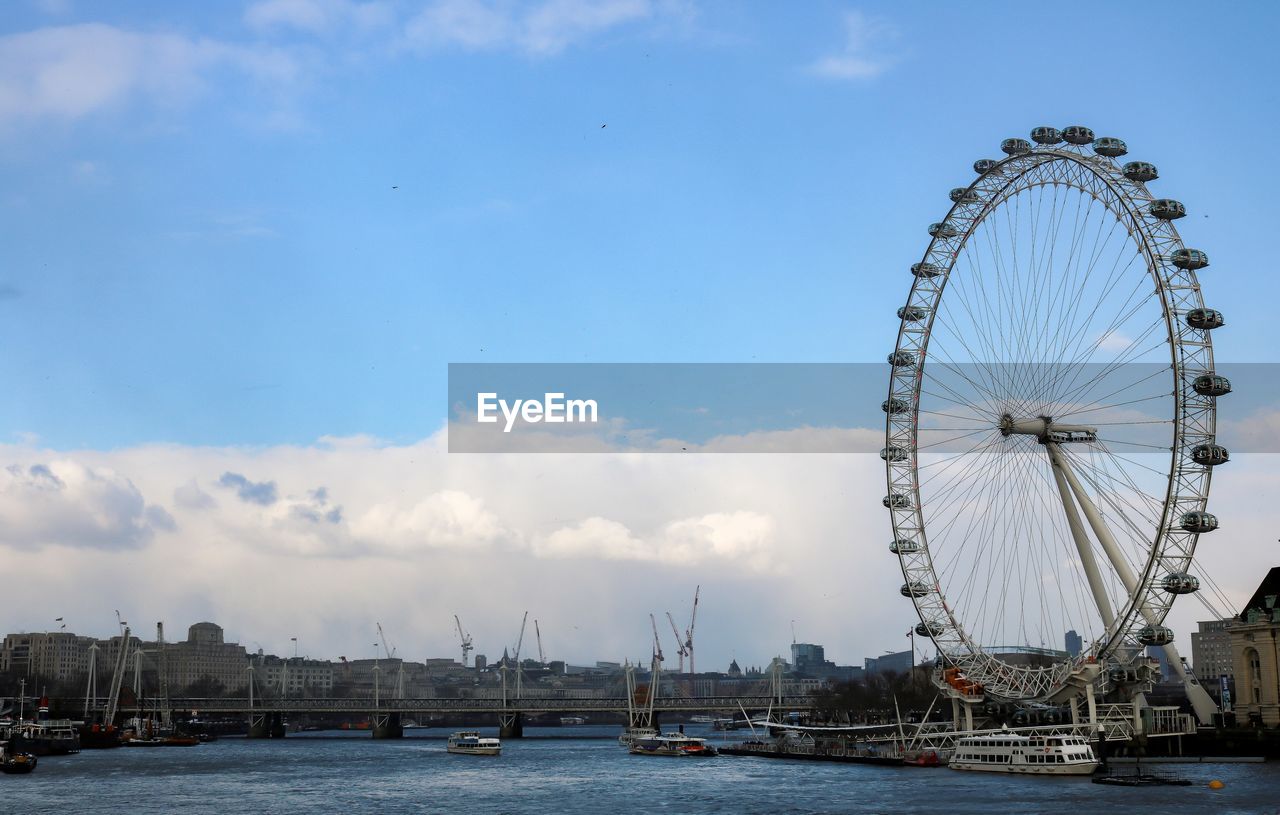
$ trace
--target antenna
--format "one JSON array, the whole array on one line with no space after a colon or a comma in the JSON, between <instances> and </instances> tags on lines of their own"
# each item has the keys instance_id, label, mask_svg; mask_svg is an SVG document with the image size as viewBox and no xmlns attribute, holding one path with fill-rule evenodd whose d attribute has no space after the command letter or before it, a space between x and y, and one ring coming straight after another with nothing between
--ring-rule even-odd
<instances>
[{"instance_id":1,"label":"antenna","mask_svg":"<svg viewBox=\"0 0 1280 815\"><path fill-rule=\"evenodd\" d=\"M790 621L791 623L791 628L793 637L792 642L794 646L797 642L795 623L796 622L794 619Z\"/></svg>"}]
</instances>

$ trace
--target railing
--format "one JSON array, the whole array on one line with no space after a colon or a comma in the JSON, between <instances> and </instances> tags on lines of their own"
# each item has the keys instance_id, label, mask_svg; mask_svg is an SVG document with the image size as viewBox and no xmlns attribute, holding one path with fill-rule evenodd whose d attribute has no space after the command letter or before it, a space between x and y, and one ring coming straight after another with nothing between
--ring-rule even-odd
<instances>
[{"instance_id":1,"label":"railing","mask_svg":"<svg viewBox=\"0 0 1280 815\"><path fill-rule=\"evenodd\" d=\"M552 712L625 712L631 707L626 697L601 698L563 697L526 697L521 699L475 698L382 699L375 705L372 698L329 699L325 698L291 699L254 699L251 706L247 698L179 698L171 700L171 708L176 711L206 714L254 712L323 713L390 713L511 712L541 713ZM655 699L654 709L658 711L738 711L740 707L757 710L770 708L790 711L813 709L813 700L807 696L783 697L780 702L776 697L715 696L711 697L672 697Z\"/></svg>"}]
</instances>

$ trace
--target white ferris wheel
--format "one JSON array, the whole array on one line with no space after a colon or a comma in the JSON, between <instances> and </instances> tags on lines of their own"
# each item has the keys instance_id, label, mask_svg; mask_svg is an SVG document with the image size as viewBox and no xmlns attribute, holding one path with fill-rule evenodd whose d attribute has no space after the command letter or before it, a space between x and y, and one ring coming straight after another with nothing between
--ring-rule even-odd
<instances>
[{"instance_id":1,"label":"white ferris wheel","mask_svg":"<svg viewBox=\"0 0 1280 815\"><path fill-rule=\"evenodd\" d=\"M1176 671L1183 672L1165 618L1176 597L1199 590L1191 564L1198 537L1217 529L1218 520L1206 511L1212 469L1230 458L1215 439L1216 399L1230 392L1230 382L1215 372L1211 333L1225 322L1219 312L1205 307L1196 272L1209 265L1205 252L1186 248L1172 222L1187 215L1180 201L1154 197L1146 185L1158 179L1157 167L1144 161L1117 161L1128 152L1124 142L1073 126L1034 128L1030 141L1013 137L1001 143L1005 158L978 160L973 183L951 190L951 210L928 230L931 240L914 273L892 355L884 450L893 541L905 580L900 590L919 611L918 634L933 638L953 684L959 676L967 693L1004 701L1052 700L1095 680L1110 688L1146 679L1133 673L1146 646L1165 646ZM1061 651L1064 635L1073 630L1084 640L1078 655Z\"/></svg>"}]
</instances>

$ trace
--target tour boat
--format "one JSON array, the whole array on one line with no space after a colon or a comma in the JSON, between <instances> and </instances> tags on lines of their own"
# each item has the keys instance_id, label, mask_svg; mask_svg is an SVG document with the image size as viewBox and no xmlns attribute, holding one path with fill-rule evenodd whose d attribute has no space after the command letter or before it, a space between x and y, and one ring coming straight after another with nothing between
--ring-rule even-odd
<instances>
[{"instance_id":1,"label":"tour boat","mask_svg":"<svg viewBox=\"0 0 1280 815\"><path fill-rule=\"evenodd\" d=\"M501 751L501 743L499 738L489 737L482 737L477 731L459 731L450 735L447 742L447 752L457 754L480 755L499 755Z\"/></svg>"},{"instance_id":2,"label":"tour boat","mask_svg":"<svg viewBox=\"0 0 1280 815\"><path fill-rule=\"evenodd\" d=\"M1087 740L1078 735L1021 735L1009 733L992 733L965 737L957 742L949 762L951 769L994 772L1059 775L1090 775L1098 768L1099 762Z\"/></svg>"},{"instance_id":3,"label":"tour boat","mask_svg":"<svg viewBox=\"0 0 1280 815\"><path fill-rule=\"evenodd\" d=\"M585 725L587 720L584 716L571 715L561 716L559 721L562 726L578 726Z\"/></svg>"},{"instance_id":4,"label":"tour boat","mask_svg":"<svg viewBox=\"0 0 1280 815\"><path fill-rule=\"evenodd\" d=\"M655 737L659 735L659 731L651 727L636 726L638 727L625 727L619 738L619 744L625 747L629 747L638 739Z\"/></svg>"},{"instance_id":5,"label":"tour boat","mask_svg":"<svg viewBox=\"0 0 1280 815\"><path fill-rule=\"evenodd\" d=\"M717 755L715 748L707 744L705 739L696 737L687 736L682 733L668 733L659 735L637 738L633 739L630 748L631 754L644 755L686 757L709 757Z\"/></svg>"}]
</instances>

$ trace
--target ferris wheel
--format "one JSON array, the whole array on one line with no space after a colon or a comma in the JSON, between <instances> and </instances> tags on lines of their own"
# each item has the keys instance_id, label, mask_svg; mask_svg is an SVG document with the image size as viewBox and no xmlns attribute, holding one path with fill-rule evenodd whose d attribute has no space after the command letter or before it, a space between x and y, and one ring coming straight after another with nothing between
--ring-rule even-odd
<instances>
[{"instance_id":1,"label":"ferris wheel","mask_svg":"<svg viewBox=\"0 0 1280 815\"><path fill-rule=\"evenodd\" d=\"M1185 248L1172 222L1187 215L1179 200L1153 197L1146 185L1159 175L1150 162L1117 160L1128 152L1124 141L1074 126L1034 128L1030 141L1013 137L1000 144L1005 157L975 161L976 180L949 193L953 205L942 220L928 227L930 240L921 261L911 266L913 281L900 320L887 397L885 460L893 541L905 580L901 588L920 614L915 633L931 638L967 693L1000 700L1052 699L1090 667L1103 677L1140 655L1146 646L1164 646L1182 671L1164 620L1175 598L1200 588L1190 568L1198 536L1216 529L1219 521L1206 511L1212 469L1230 458L1215 439L1216 399L1230 392L1230 382L1215 372L1211 334L1225 319L1203 302L1196 272L1210 264L1204 251ZM1081 638L1077 653L1061 650L1068 631Z\"/></svg>"}]
</instances>

